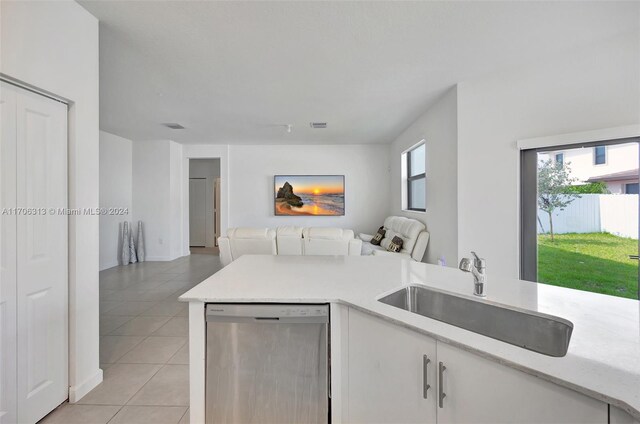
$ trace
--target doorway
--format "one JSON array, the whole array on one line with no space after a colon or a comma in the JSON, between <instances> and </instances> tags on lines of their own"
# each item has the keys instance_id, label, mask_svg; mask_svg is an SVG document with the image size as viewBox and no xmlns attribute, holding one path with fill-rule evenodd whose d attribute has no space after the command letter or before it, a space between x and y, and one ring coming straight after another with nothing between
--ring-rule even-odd
<instances>
[{"instance_id":1,"label":"doorway","mask_svg":"<svg viewBox=\"0 0 640 424\"><path fill-rule=\"evenodd\" d=\"M212 254L218 254L217 240L220 234L220 159L189 159L189 244L191 253Z\"/></svg>"},{"instance_id":2,"label":"doorway","mask_svg":"<svg viewBox=\"0 0 640 424\"><path fill-rule=\"evenodd\" d=\"M526 150L521 152L521 278L542 283L622 297L636 299L640 297L638 262L638 244L640 199L638 194L640 154L638 137L624 139L557 146Z\"/></svg>"}]
</instances>

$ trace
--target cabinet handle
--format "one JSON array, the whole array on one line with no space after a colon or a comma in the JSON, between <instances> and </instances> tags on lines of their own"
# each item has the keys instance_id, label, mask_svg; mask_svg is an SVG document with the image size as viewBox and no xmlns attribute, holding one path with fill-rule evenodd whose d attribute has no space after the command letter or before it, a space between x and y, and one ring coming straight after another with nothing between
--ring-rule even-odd
<instances>
[{"instance_id":1,"label":"cabinet handle","mask_svg":"<svg viewBox=\"0 0 640 424\"><path fill-rule=\"evenodd\" d=\"M443 409L443 399L447 396L444 392L444 387L443 389L444 383L443 378L444 372L446 368L443 363L444 362L439 362L439 386L438 384L439 390L439 407Z\"/></svg>"},{"instance_id":2,"label":"cabinet handle","mask_svg":"<svg viewBox=\"0 0 640 424\"><path fill-rule=\"evenodd\" d=\"M428 391L431 387L428 383L428 364L431 362L427 355L423 355L423 398L426 399L428 398Z\"/></svg>"}]
</instances>

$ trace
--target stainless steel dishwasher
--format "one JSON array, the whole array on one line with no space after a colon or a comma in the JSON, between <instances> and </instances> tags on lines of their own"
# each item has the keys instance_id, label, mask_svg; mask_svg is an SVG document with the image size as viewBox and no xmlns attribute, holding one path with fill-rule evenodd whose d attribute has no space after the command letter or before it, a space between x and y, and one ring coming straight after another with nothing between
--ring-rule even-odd
<instances>
[{"instance_id":1,"label":"stainless steel dishwasher","mask_svg":"<svg viewBox=\"0 0 640 424\"><path fill-rule=\"evenodd\" d=\"M328 423L330 411L329 405L328 336L329 310L327 305L263 304L206 304L206 424L231 423Z\"/></svg>"}]
</instances>

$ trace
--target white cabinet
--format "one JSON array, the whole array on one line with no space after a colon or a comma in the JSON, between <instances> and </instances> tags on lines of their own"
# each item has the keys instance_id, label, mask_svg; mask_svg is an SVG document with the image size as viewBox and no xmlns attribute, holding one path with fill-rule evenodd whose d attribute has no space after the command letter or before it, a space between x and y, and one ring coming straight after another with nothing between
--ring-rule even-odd
<instances>
[{"instance_id":1,"label":"white cabinet","mask_svg":"<svg viewBox=\"0 0 640 424\"><path fill-rule=\"evenodd\" d=\"M435 341L421 334L350 308L348 330L348 418L344 421L351 423L436 423L436 378L435 365L436 345ZM425 384L431 385L428 391Z\"/></svg>"},{"instance_id":2,"label":"white cabinet","mask_svg":"<svg viewBox=\"0 0 640 424\"><path fill-rule=\"evenodd\" d=\"M626 412L620 409L610 405L609 416L609 424L640 424L640 421L636 420L636 419Z\"/></svg>"},{"instance_id":3,"label":"white cabinet","mask_svg":"<svg viewBox=\"0 0 640 424\"><path fill-rule=\"evenodd\" d=\"M445 368L442 379L439 383L438 391L442 390L445 395L442 402L442 407L438 408L438 423L597 423L602 424L607 423L607 404L562 387L443 343L438 342L437 348L438 364L442 363Z\"/></svg>"},{"instance_id":4,"label":"white cabinet","mask_svg":"<svg viewBox=\"0 0 640 424\"><path fill-rule=\"evenodd\" d=\"M61 102L0 82L1 126L0 155L0 208L3 212L0 222L0 380L0 423L35 423L67 398L68 390L68 324L67 215L57 212L67 207L67 107Z\"/></svg>"},{"instance_id":5,"label":"white cabinet","mask_svg":"<svg viewBox=\"0 0 640 424\"><path fill-rule=\"evenodd\" d=\"M346 423L537 423L591 423L606 424L608 420L607 404L501 364L435 340L430 337L349 307L348 318L348 362L340 367L347 370L348 397L342 403L348 403ZM441 380L439 376L440 362L443 368ZM444 395L439 407L439 395L441 391ZM431 385L424 397L425 384ZM431 361L427 364L423 363L424 355Z\"/></svg>"}]
</instances>

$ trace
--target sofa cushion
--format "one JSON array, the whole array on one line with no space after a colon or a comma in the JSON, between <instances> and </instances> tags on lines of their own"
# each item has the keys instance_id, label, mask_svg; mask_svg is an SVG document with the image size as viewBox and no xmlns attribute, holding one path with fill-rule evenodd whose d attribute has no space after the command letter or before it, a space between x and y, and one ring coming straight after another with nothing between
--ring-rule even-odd
<instances>
[{"instance_id":1,"label":"sofa cushion","mask_svg":"<svg viewBox=\"0 0 640 424\"><path fill-rule=\"evenodd\" d=\"M389 245L387 249L388 251L397 253L401 251L403 244L403 240L402 238L398 236L394 236Z\"/></svg>"},{"instance_id":2,"label":"sofa cushion","mask_svg":"<svg viewBox=\"0 0 640 424\"><path fill-rule=\"evenodd\" d=\"M382 225L377 231L376 233L370 241L372 245L380 245L380 243L384 237L386 232L386 231Z\"/></svg>"},{"instance_id":3,"label":"sofa cushion","mask_svg":"<svg viewBox=\"0 0 640 424\"><path fill-rule=\"evenodd\" d=\"M237 228L230 228L228 231L228 237L231 239L270 239L275 238L275 231L271 229L267 228L259 228L239 227Z\"/></svg>"},{"instance_id":4,"label":"sofa cushion","mask_svg":"<svg viewBox=\"0 0 640 424\"><path fill-rule=\"evenodd\" d=\"M394 236L399 236L403 241L403 245L400 252L403 253L411 254L417 240L419 234L426 229L425 225L421 222L414 219L410 219L405 217L393 216L385 218L384 226L386 230L385 238L382 240L381 245L384 249L388 249Z\"/></svg>"},{"instance_id":5,"label":"sofa cushion","mask_svg":"<svg viewBox=\"0 0 640 424\"><path fill-rule=\"evenodd\" d=\"M347 230L339 228L311 227L303 229L303 238L308 239L340 240L348 240L354 238L354 234L352 230Z\"/></svg>"},{"instance_id":6,"label":"sofa cushion","mask_svg":"<svg viewBox=\"0 0 640 424\"><path fill-rule=\"evenodd\" d=\"M303 250L302 227L290 226L282 226L277 228L276 233L277 251L279 255L303 255Z\"/></svg>"},{"instance_id":7,"label":"sofa cushion","mask_svg":"<svg viewBox=\"0 0 640 424\"><path fill-rule=\"evenodd\" d=\"M373 255L375 250L376 251L385 251L385 249L380 246L374 245L373 245L369 242L363 242L362 245L361 251L361 255L366 256Z\"/></svg>"}]
</instances>

